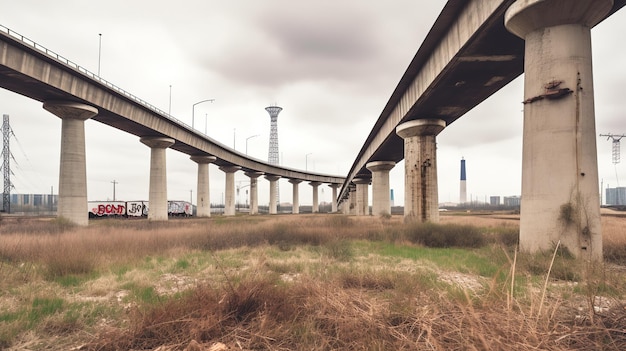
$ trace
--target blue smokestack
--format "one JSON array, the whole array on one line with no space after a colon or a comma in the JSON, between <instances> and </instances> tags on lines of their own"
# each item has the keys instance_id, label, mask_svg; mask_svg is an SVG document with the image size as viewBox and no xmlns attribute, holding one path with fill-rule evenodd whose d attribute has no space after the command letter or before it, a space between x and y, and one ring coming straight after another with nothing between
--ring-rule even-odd
<instances>
[{"instance_id":1,"label":"blue smokestack","mask_svg":"<svg viewBox=\"0 0 626 351\"><path fill-rule=\"evenodd\" d=\"M461 163L461 168L460 179L461 181L465 181L466 179L466 171L465 162L464 158L462 158Z\"/></svg>"}]
</instances>

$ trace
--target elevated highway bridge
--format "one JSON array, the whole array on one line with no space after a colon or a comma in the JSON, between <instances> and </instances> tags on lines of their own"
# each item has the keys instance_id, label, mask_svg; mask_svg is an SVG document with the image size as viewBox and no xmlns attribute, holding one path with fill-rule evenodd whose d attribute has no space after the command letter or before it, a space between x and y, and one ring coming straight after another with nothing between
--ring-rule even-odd
<instances>
[{"instance_id":1,"label":"elevated highway bridge","mask_svg":"<svg viewBox=\"0 0 626 351\"><path fill-rule=\"evenodd\" d=\"M436 136L459 118L526 71L524 104L525 108L522 200L521 247L530 250L548 249L560 239L577 256L585 254L601 259L601 244L599 224L599 201L595 201L598 189L591 65L591 49L589 29L626 6L625 0L449 0L446 4L400 80L356 157L342 186L339 199L344 208L355 208L356 215L368 213L368 184L372 184L372 210L375 215L389 211L389 171L401 160L405 160L405 193L404 214L406 220L438 221L437 173L436 166ZM564 224L558 217L563 206L575 209L575 225ZM562 117L564 122L546 126L545 119L555 121Z\"/></svg>"},{"instance_id":2,"label":"elevated highway bridge","mask_svg":"<svg viewBox=\"0 0 626 351\"><path fill-rule=\"evenodd\" d=\"M334 191L341 185L340 194L332 197L342 203L342 211L369 214L368 185L372 183L374 215L389 211L389 170L400 160L405 160L405 221L438 221L436 136L456 120L524 72L525 76L524 109L524 132L520 248L530 251L545 250L560 241L576 256L597 259L602 257L595 136L590 29L626 5L625 0L449 0L411 62L365 141L346 177L317 174L271 165L238 153L197 132L150 105L64 59L7 30L0 31L0 86L44 103L44 108L63 119L59 214L83 221L75 213L85 213L86 194L84 168L84 120L91 118L138 136L151 150L150 213L163 213L159 206L164 206L165 148L170 147L187 154L199 165L198 188L204 187L208 163L214 162L227 174L226 203L234 192L233 172L244 169L253 181L263 173L271 183L280 177L289 178L294 184L294 203L297 198L297 183L308 180L313 185L315 207L317 184L330 183Z\"/></svg>"},{"instance_id":3,"label":"elevated highway bridge","mask_svg":"<svg viewBox=\"0 0 626 351\"><path fill-rule=\"evenodd\" d=\"M226 173L225 212L231 215L235 212L235 194L234 173L241 170L251 179L250 203L254 214L258 202L256 183L258 177L264 176L271 182L275 182L280 178L287 178L294 185L294 197L297 201L298 183L309 182L313 187L313 210L317 209L317 186L328 183L333 189L335 200L338 187L344 182L344 177L300 170L272 164L248 156L226 146L188 126L170 115L61 56L37 44L33 41L5 27L0 27L0 87L42 102L45 109L63 119L62 135L61 166L59 190L59 214L81 224L86 224L87 218L84 128L84 121L89 118L139 137L142 142L151 148L150 210L149 215L152 219L167 219L166 179L165 170L165 149L170 148L189 155L191 160L198 163L198 213L202 216L210 215L208 187L208 163L214 163ZM270 212L276 212L276 196L270 196ZM294 203L294 211L298 211L298 203Z\"/></svg>"}]
</instances>

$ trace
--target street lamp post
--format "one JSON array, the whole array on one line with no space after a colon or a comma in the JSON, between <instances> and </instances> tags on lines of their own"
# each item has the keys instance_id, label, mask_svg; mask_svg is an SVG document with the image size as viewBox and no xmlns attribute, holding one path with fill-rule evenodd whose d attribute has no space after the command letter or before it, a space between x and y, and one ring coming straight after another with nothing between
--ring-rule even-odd
<instances>
[{"instance_id":1,"label":"street lamp post","mask_svg":"<svg viewBox=\"0 0 626 351\"><path fill-rule=\"evenodd\" d=\"M116 201L116 184L120 183L115 180L114 180L110 182L113 184L113 201Z\"/></svg>"},{"instance_id":2,"label":"street lamp post","mask_svg":"<svg viewBox=\"0 0 626 351\"><path fill-rule=\"evenodd\" d=\"M246 156L248 153L248 140L255 137L257 137L260 135L256 134L258 135L253 135L249 137L246 138Z\"/></svg>"},{"instance_id":3,"label":"street lamp post","mask_svg":"<svg viewBox=\"0 0 626 351\"><path fill-rule=\"evenodd\" d=\"M169 88L169 99L168 112L168 116L171 116L171 102L172 90L172 86L170 83Z\"/></svg>"},{"instance_id":4,"label":"street lamp post","mask_svg":"<svg viewBox=\"0 0 626 351\"><path fill-rule=\"evenodd\" d=\"M308 153L307 155L306 153L305 160L305 170L308 171L308 156L312 154L313 153Z\"/></svg>"},{"instance_id":5,"label":"street lamp post","mask_svg":"<svg viewBox=\"0 0 626 351\"><path fill-rule=\"evenodd\" d=\"M99 37L99 42L98 59L98 77L100 76L101 58L101 49L102 35L100 32Z\"/></svg>"},{"instance_id":6,"label":"street lamp post","mask_svg":"<svg viewBox=\"0 0 626 351\"><path fill-rule=\"evenodd\" d=\"M192 107L192 129L194 128L195 122L195 106L202 103L207 102L213 102L216 100L214 99L206 99L201 101L200 101L193 104Z\"/></svg>"}]
</instances>

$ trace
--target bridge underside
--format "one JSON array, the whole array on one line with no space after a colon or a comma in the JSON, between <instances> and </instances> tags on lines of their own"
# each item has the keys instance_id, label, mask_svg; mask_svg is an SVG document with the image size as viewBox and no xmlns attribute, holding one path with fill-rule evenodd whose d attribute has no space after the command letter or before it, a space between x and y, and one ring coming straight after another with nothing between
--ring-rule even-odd
<instances>
[{"instance_id":1,"label":"bridge underside","mask_svg":"<svg viewBox=\"0 0 626 351\"><path fill-rule=\"evenodd\" d=\"M398 162L404 159L404 151L403 140L395 132L395 127L404 122L417 119L442 119L449 125L523 73L524 67L524 41L511 33L504 27L504 13L515 0L504 0L495 6L490 16L458 47L453 47L464 34L456 23L464 21L471 26L473 19L466 14L472 11L482 11L481 4L471 11L465 8L471 2L464 0L449 0L445 7L407 69L387 103L360 151L344 183L339 196L344 200L347 196L352 179L371 175L366 166L367 162L382 161ZM426 88L417 83L426 75L433 74L432 67L438 65L442 67ZM613 8L607 17L626 5L626 0L615 0ZM448 60L443 56L448 55L452 58ZM462 15L470 19L459 19ZM402 115L396 116L401 109Z\"/></svg>"}]
</instances>

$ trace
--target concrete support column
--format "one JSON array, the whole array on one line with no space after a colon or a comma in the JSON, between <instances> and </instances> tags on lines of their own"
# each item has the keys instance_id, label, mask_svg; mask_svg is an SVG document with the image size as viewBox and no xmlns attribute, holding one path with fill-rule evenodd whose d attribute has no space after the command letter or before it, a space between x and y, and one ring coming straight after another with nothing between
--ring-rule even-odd
<instances>
[{"instance_id":1,"label":"concrete support column","mask_svg":"<svg viewBox=\"0 0 626 351\"><path fill-rule=\"evenodd\" d=\"M349 191L349 203L348 214L352 215L356 215L357 213L357 202L356 187L355 185L351 185Z\"/></svg>"},{"instance_id":2,"label":"concrete support column","mask_svg":"<svg viewBox=\"0 0 626 351\"><path fill-rule=\"evenodd\" d=\"M390 188L389 175L390 170L395 166L395 162L389 161L376 161L367 163L366 168L372 172L372 214L375 215L391 214Z\"/></svg>"},{"instance_id":3,"label":"concrete support column","mask_svg":"<svg viewBox=\"0 0 626 351\"><path fill-rule=\"evenodd\" d=\"M57 216L67 219L73 223L84 226L88 225L87 185L86 176L86 160L84 123L88 119L97 115L98 110L91 106L75 102L61 101L45 101L42 107L62 119L60 160L59 190Z\"/></svg>"},{"instance_id":4,"label":"concrete support column","mask_svg":"<svg viewBox=\"0 0 626 351\"><path fill-rule=\"evenodd\" d=\"M197 185L197 217L210 217L211 213L210 206L210 193L209 170L209 164L216 161L216 157L212 156L200 155L198 156L191 156L190 159L198 164Z\"/></svg>"},{"instance_id":5,"label":"concrete support column","mask_svg":"<svg viewBox=\"0 0 626 351\"><path fill-rule=\"evenodd\" d=\"M337 189L342 185L338 184L329 184L329 186L332 190L332 199L331 212L335 213L336 212L338 211L337 194Z\"/></svg>"},{"instance_id":6,"label":"concrete support column","mask_svg":"<svg viewBox=\"0 0 626 351\"><path fill-rule=\"evenodd\" d=\"M163 137L143 137L139 140L144 144L151 148L149 194L149 199L148 220L168 220L167 179L166 162L166 149L175 143L174 139Z\"/></svg>"},{"instance_id":7,"label":"concrete support column","mask_svg":"<svg viewBox=\"0 0 626 351\"><path fill-rule=\"evenodd\" d=\"M295 214L299 214L299 185L302 181L303 180L295 179L290 179L289 182L292 183L293 187L292 200L293 205L292 206L292 213Z\"/></svg>"},{"instance_id":8,"label":"concrete support column","mask_svg":"<svg viewBox=\"0 0 626 351\"><path fill-rule=\"evenodd\" d=\"M269 210L269 214L277 214L277 210L278 202L277 204L278 194L278 183L277 183L280 178L280 176L274 175L266 175L265 177L270 183L270 197Z\"/></svg>"},{"instance_id":9,"label":"concrete support column","mask_svg":"<svg viewBox=\"0 0 626 351\"><path fill-rule=\"evenodd\" d=\"M420 119L406 122L397 126L396 133L404 139L405 177L405 189L404 218L405 222L415 221L420 222L430 221L435 223L439 222L437 174L436 137L446 126L445 121L438 119Z\"/></svg>"},{"instance_id":10,"label":"concrete support column","mask_svg":"<svg viewBox=\"0 0 626 351\"><path fill-rule=\"evenodd\" d=\"M322 182L310 182L309 184L312 186L313 190L313 198L312 209L312 213L318 213L319 211L319 203L318 192L318 188L321 183Z\"/></svg>"},{"instance_id":11,"label":"concrete support column","mask_svg":"<svg viewBox=\"0 0 626 351\"><path fill-rule=\"evenodd\" d=\"M258 214L258 183L257 178L263 175L263 172L245 172L244 174L250 178L250 192L249 199L250 205L249 210L249 214L253 215L254 214Z\"/></svg>"},{"instance_id":12,"label":"concrete support column","mask_svg":"<svg viewBox=\"0 0 626 351\"><path fill-rule=\"evenodd\" d=\"M576 257L600 261L602 257L602 245L598 188L598 178L590 28L601 20L612 8L613 0L578 0L574 2L565 0L525 0L516 2L506 11L505 24L508 30L525 40L524 122L523 141L521 217L520 224L520 249L529 252L551 250L558 240Z\"/></svg>"},{"instance_id":13,"label":"concrete support column","mask_svg":"<svg viewBox=\"0 0 626 351\"><path fill-rule=\"evenodd\" d=\"M222 166L218 168L224 172L225 172L225 193L224 216L234 216L236 211L235 206L235 173L242 168L238 166Z\"/></svg>"},{"instance_id":14,"label":"concrete support column","mask_svg":"<svg viewBox=\"0 0 626 351\"><path fill-rule=\"evenodd\" d=\"M368 186L370 183L370 178L356 178L352 180L356 185L356 216L365 216L369 215L369 207L368 190Z\"/></svg>"}]
</instances>

